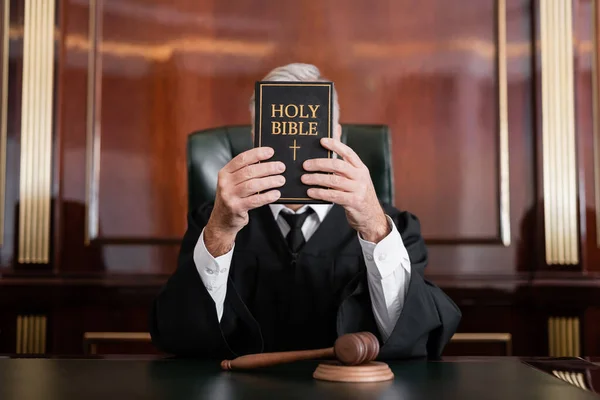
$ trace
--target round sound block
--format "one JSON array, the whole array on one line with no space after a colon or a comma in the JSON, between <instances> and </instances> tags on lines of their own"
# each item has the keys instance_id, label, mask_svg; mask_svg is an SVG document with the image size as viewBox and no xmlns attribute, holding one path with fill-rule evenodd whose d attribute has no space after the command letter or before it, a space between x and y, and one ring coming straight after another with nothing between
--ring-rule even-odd
<instances>
[{"instance_id":1,"label":"round sound block","mask_svg":"<svg viewBox=\"0 0 600 400\"><path fill-rule=\"evenodd\" d=\"M394 375L388 365L382 362L374 361L355 366L351 366L343 365L338 362L327 362L319 364L313 374L313 378L321 380L336 382L350 382L354 383L367 382L379 382L393 379Z\"/></svg>"}]
</instances>

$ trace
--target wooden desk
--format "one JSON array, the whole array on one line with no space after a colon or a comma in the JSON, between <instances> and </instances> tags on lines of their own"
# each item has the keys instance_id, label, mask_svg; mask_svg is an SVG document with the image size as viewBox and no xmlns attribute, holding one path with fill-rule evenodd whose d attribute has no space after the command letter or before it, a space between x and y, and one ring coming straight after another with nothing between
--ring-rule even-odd
<instances>
[{"instance_id":1,"label":"wooden desk","mask_svg":"<svg viewBox=\"0 0 600 400\"><path fill-rule=\"evenodd\" d=\"M564 399L575 400L600 398L591 391L582 389L516 358L474 359L456 359L440 362L411 361L389 363L396 377L393 381L375 384L342 384L317 381L310 377L318 362L303 362L250 372L220 372L217 362L152 358L136 359L124 357L118 359L40 359L8 358L0 359L0 400L65 399L252 399L256 398L291 399L361 399L388 398L408 400L413 399L512 399L542 400ZM598 368L593 364L578 360L566 360L575 368ZM551 368L560 368L560 362Z\"/></svg>"}]
</instances>

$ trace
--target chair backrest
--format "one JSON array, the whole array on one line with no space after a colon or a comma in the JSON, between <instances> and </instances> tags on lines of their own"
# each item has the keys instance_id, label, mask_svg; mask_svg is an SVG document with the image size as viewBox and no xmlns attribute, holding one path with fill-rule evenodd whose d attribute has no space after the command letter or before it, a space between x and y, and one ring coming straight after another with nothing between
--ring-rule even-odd
<instances>
[{"instance_id":1,"label":"chair backrest","mask_svg":"<svg viewBox=\"0 0 600 400\"><path fill-rule=\"evenodd\" d=\"M188 136L187 149L188 189L188 206L190 210L207 201L214 201L216 189L218 171L234 157L244 151L252 148L251 131L250 125L244 126L225 126L193 132ZM341 140L354 150L369 169L378 196L381 201L388 204L393 204L394 200L393 172L391 152L391 137L388 127L383 125L373 125L343 124Z\"/></svg>"}]
</instances>

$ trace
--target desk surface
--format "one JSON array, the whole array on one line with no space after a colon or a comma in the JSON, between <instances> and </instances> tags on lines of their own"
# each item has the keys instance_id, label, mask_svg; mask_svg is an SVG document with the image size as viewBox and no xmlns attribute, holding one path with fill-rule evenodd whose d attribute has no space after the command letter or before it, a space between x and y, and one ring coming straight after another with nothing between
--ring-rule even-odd
<instances>
[{"instance_id":1,"label":"desk surface","mask_svg":"<svg viewBox=\"0 0 600 400\"><path fill-rule=\"evenodd\" d=\"M590 391L584 390L555 377L539 368L512 358L503 359L436 362L415 361L389 363L396 377L391 382L372 384L350 384L322 382L311 378L317 362L302 362L249 372L221 372L216 363L192 360L156 359L44 359L0 358L0 400L59 399L63 400L78 399L257 399L261 398L286 399L421 399L512 399L544 400L563 399L575 400L600 398Z\"/></svg>"}]
</instances>

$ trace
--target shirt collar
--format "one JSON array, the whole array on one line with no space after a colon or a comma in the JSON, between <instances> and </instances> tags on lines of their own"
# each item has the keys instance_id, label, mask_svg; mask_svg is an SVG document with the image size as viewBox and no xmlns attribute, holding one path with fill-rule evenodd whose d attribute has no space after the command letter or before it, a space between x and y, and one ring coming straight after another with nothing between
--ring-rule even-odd
<instances>
[{"instance_id":1,"label":"shirt collar","mask_svg":"<svg viewBox=\"0 0 600 400\"><path fill-rule=\"evenodd\" d=\"M298 214L305 212L307 208L311 208L319 218L319 221L321 224L332 206L331 204L309 204L303 206L294 213ZM283 204L270 204L269 206L275 220L276 220L281 212L291 213L295 212L290 209Z\"/></svg>"}]
</instances>

